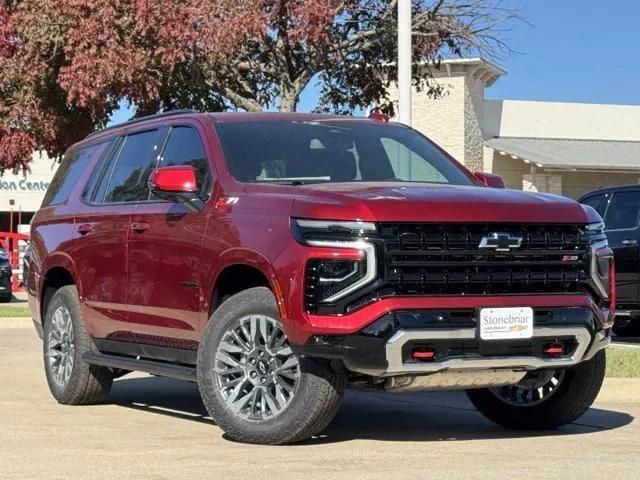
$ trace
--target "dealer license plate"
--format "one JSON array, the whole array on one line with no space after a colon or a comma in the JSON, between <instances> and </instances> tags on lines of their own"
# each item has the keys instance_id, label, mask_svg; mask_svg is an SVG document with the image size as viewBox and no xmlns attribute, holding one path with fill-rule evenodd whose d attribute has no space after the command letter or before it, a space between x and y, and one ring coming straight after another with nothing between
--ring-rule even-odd
<instances>
[{"instance_id":1,"label":"dealer license plate","mask_svg":"<svg viewBox=\"0 0 640 480\"><path fill-rule=\"evenodd\" d=\"M529 307L519 307L515 308L485 308L480 310L480 339L485 340L516 339L524 339L533 337L533 320L534 316L533 309Z\"/></svg>"}]
</instances>

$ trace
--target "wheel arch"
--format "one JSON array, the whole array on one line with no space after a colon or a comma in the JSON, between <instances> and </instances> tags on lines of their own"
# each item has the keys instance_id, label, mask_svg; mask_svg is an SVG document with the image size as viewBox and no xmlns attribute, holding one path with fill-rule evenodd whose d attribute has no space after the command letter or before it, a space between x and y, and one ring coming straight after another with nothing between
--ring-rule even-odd
<instances>
[{"instance_id":1,"label":"wheel arch","mask_svg":"<svg viewBox=\"0 0 640 480\"><path fill-rule=\"evenodd\" d=\"M209 317L230 296L250 288L259 287L267 287L274 293L281 318L286 318L286 312L283 295L273 267L266 258L254 252L241 252L235 251L220 262L220 266L211 284L209 311Z\"/></svg>"},{"instance_id":2,"label":"wheel arch","mask_svg":"<svg viewBox=\"0 0 640 480\"><path fill-rule=\"evenodd\" d=\"M49 302L55 291L64 286L69 285L75 285L79 288L72 261L65 256L61 256L55 259L58 260L48 265L42 278L42 284L40 290L40 317L44 325L45 315Z\"/></svg>"}]
</instances>

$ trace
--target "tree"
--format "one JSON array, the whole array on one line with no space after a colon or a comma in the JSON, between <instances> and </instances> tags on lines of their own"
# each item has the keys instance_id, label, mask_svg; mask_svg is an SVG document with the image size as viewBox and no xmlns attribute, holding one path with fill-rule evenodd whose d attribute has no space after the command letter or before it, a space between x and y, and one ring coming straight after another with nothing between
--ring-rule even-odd
<instances>
[{"instance_id":1,"label":"tree","mask_svg":"<svg viewBox=\"0 0 640 480\"><path fill-rule=\"evenodd\" d=\"M69 145L96 128L103 126L122 99L136 106L136 116L164 109L185 108L215 111L230 109L257 111L267 108L295 111L302 90L314 80L322 86L318 110L345 112L375 104L388 114L394 111L387 92L395 77L397 0L5 0L0 7L0 171L27 169L33 149L45 149L50 156L59 157ZM497 0L413 0L414 61L435 66L444 56L476 54L492 59L509 50L500 37L504 24L517 15ZM414 82L434 96L442 93L441 88L431 82L429 70L421 69Z\"/></svg>"}]
</instances>

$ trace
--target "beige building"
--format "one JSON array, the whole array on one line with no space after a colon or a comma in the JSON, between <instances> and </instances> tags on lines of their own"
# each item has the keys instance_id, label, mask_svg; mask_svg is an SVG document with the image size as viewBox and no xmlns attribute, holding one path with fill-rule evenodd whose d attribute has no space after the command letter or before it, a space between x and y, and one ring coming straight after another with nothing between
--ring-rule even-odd
<instances>
[{"instance_id":1,"label":"beige building","mask_svg":"<svg viewBox=\"0 0 640 480\"><path fill-rule=\"evenodd\" d=\"M412 125L428 136L471 169L496 173L502 176L509 188L561 194L575 198L588 191L600 187L636 183L640 183L640 106L587 104L485 99L485 89L497 81L505 72L492 64L478 59L443 60L440 69L434 71L435 80L446 88L446 94L441 99L431 99L423 92L413 91Z\"/></svg>"},{"instance_id":2,"label":"beige building","mask_svg":"<svg viewBox=\"0 0 640 480\"><path fill-rule=\"evenodd\" d=\"M35 212L39 209L46 191L58 166L58 162L50 159L43 153L33 153L32 161L29 165L30 170L26 175L21 173L15 174L7 170L0 178L0 232L9 230L9 227L12 223L16 232L19 216L22 224L28 224ZM13 211L13 220L9 219Z\"/></svg>"}]
</instances>

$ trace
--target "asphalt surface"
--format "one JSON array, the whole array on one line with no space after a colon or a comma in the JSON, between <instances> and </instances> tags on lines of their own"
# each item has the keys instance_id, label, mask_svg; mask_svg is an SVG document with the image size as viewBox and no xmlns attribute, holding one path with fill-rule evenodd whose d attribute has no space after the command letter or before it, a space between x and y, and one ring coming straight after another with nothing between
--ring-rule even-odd
<instances>
[{"instance_id":1,"label":"asphalt surface","mask_svg":"<svg viewBox=\"0 0 640 480\"><path fill-rule=\"evenodd\" d=\"M456 479L556 478L585 480L591 478L640 479L640 380L609 379L593 409L571 425L553 432L508 431L493 425L477 413L461 393L377 394L349 391L337 417L322 435L301 445L281 447L250 446L229 441L207 416L194 384L140 375L122 378L115 383L107 405L73 407L58 405L49 395L42 370L40 342L26 321L3 324L0 318L0 479L165 479L198 478L330 479L339 478L387 479L407 478Z\"/></svg>"}]
</instances>

